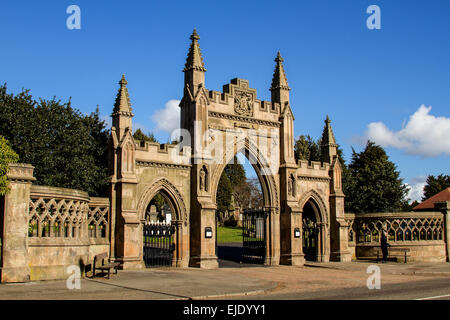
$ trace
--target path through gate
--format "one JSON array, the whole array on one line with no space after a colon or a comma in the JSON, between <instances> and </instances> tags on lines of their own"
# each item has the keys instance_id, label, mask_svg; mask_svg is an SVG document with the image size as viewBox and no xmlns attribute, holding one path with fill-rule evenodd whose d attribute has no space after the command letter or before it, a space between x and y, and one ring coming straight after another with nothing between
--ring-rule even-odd
<instances>
[{"instance_id":1,"label":"path through gate","mask_svg":"<svg viewBox=\"0 0 450 320\"><path fill-rule=\"evenodd\" d=\"M175 248L174 242L175 226L170 224L155 222L150 223L146 222L143 227L143 242L144 246L143 251L144 260L146 267L172 266L172 261Z\"/></svg>"},{"instance_id":2,"label":"path through gate","mask_svg":"<svg viewBox=\"0 0 450 320\"><path fill-rule=\"evenodd\" d=\"M267 209L244 209L243 214L243 249L242 254L243 262L252 263L258 263L263 264L265 259L266 249L266 231L267 225L266 221L269 213Z\"/></svg>"},{"instance_id":3,"label":"path through gate","mask_svg":"<svg viewBox=\"0 0 450 320\"><path fill-rule=\"evenodd\" d=\"M305 260L310 261L317 261L318 247L318 230L317 223L313 220L308 217L305 219L303 219L303 252L305 256Z\"/></svg>"}]
</instances>

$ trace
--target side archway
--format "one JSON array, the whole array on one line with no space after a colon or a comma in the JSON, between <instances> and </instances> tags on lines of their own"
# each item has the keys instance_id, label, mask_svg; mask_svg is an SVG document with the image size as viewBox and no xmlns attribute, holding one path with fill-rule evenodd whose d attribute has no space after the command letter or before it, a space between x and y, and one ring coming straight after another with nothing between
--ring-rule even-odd
<instances>
[{"instance_id":1,"label":"side archway","mask_svg":"<svg viewBox=\"0 0 450 320\"><path fill-rule=\"evenodd\" d=\"M302 211L302 218L303 238L302 240L303 250L306 260L324 262L329 261L329 239L328 210L322 198L315 190L311 190L303 196L299 202L299 205Z\"/></svg>"},{"instance_id":2,"label":"side archway","mask_svg":"<svg viewBox=\"0 0 450 320\"><path fill-rule=\"evenodd\" d=\"M327 207L324 201L318 192L314 190L311 190L305 194L300 198L299 203L299 207L303 209L305 205L308 201L312 200L315 204L317 206L318 212L317 211L318 216L316 217L318 222L319 221L324 224L328 224L329 223L328 218L328 212Z\"/></svg>"},{"instance_id":3,"label":"side archway","mask_svg":"<svg viewBox=\"0 0 450 320\"><path fill-rule=\"evenodd\" d=\"M173 184L169 180L162 178L155 182L145 190L140 198L138 208L138 216L140 221L145 221L145 211L148 205L155 195L160 192L164 196L172 210L175 214L175 220L180 221L187 225L188 221L187 211L185 203L181 194Z\"/></svg>"},{"instance_id":4,"label":"side archway","mask_svg":"<svg viewBox=\"0 0 450 320\"><path fill-rule=\"evenodd\" d=\"M140 198L138 205L138 217L141 222L140 227L140 237L142 240L144 235L143 231L146 218L146 210L151 201L157 194L161 194L170 208L173 215L170 223L175 227L174 240L173 238L174 250L172 260L172 265L177 267L187 264L182 261L188 260L188 255L186 251L187 244L185 243L188 238L185 234L188 230L188 216L186 206L182 196L178 189L168 180L163 178L156 181L148 187L145 190ZM144 256L144 245L140 245L142 249L141 253L142 259Z\"/></svg>"}]
</instances>

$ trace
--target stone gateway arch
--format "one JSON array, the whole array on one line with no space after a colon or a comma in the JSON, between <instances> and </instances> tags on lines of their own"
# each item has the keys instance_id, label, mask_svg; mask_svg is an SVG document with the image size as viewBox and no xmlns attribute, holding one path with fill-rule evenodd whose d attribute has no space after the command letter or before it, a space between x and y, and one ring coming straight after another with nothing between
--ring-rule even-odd
<instances>
[{"instance_id":1,"label":"stone gateway arch","mask_svg":"<svg viewBox=\"0 0 450 320\"><path fill-rule=\"evenodd\" d=\"M206 89L205 75L206 71L199 45L199 36L194 29L185 66L183 70L185 78L183 96L179 106L181 114L180 129L174 136L181 137L178 144L161 144L133 139L132 123L133 115L125 76L122 77L112 116L113 120L109 145L110 153L111 188L111 230L115 231L111 238L111 258L123 264L124 269L143 267L145 211L151 200L157 193L161 193L168 204L172 213L171 224L173 228L172 266L183 267L217 268L215 223L216 215L216 195L220 177L225 167L238 152L243 152L255 169L262 187L265 216L265 252L264 265L303 265L305 260L304 249L309 251L306 258L321 261L351 261L351 255L348 249L348 226L344 218L344 196L341 185L341 168L336 152L337 144L327 116L322 137L322 162L296 161L294 157L294 118L289 99L289 88L280 53L275 58L276 65L271 86L271 101L258 100L256 90L250 87L249 81L237 78L223 86L223 91L219 92ZM312 228L311 246L304 240L306 227L303 223Z\"/></svg>"}]
</instances>

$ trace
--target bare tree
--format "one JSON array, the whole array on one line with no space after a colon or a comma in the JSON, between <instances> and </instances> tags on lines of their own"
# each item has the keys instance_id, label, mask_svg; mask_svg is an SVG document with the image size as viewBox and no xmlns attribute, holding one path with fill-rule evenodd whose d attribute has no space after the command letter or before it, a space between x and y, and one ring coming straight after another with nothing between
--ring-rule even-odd
<instances>
[{"instance_id":1,"label":"bare tree","mask_svg":"<svg viewBox=\"0 0 450 320\"><path fill-rule=\"evenodd\" d=\"M252 178L248 179L247 183L249 187L250 191L251 207L255 208L259 207L263 207L263 196L260 183L258 178Z\"/></svg>"}]
</instances>

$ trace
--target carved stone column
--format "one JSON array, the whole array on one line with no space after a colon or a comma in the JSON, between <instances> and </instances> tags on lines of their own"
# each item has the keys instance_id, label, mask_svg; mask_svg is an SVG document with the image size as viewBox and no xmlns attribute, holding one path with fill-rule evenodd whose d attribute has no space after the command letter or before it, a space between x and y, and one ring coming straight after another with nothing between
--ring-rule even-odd
<instances>
[{"instance_id":1,"label":"carved stone column","mask_svg":"<svg viewBox=\"0 0 450 320\"><path fill-rule=\"evenodd\" d=\"M435 202L434 205L435 209L442 212L444 216L444 224L443 228L444 238L443 236L446 246L446 261L450 263L450 201L446 201L442 202Z\"/></svg>"},{"instance_id":2,"label":"carved stone column","mask_svg":"<svg viewBox=\"0 0 450 320\"><path fill-rule=\"evenodd\" d=\"M270 209L268 215L266 219L266 254L265 258L264 265L280 265L280 217L279 208L272 207L265 209Z\"/></svg>"},{"instance_id":3,"label":"carved stone column","mask_svg":"<svg viewBox=\"0 0 450 320\"><path fill-rule=\"evenodd\" d=\"M136 196L137 190L136 186L137 182L135 180L122 178L116 185L116 202L115 241L115 261L121 263L123 269L144 268L143 255L142 257L143 247L143 228L138 216L137 209Z\"/></svg>"},{"instance_id":4,"label":"carved stone column","mask_svg":"<svg viewBox=\"0 0 450 320\"><path fill-rule=\"evenodd\" d=\"M351 261L351 254L348 248L348 224L345 220L344 209L344 194L341 192L337 192L330 195L330 213L331 221L330 225L331 239L331 256L330 258L332 261L349 262Z\"/></svg>"},{"instance_id":5,"label":"carved stone column","mask_svg":"<svg viewBox=\"0 0 450 320\"><path fill-rule=\"evenodd\" d=\"M298 206L293 205L286 208L282 211L280 219L281 221L281 249L280 264L289 265L303 266L305 261L304 256L302 242L302 212Z\"/></svg>"},{"instance_id":6,"label":"carved stone column","mask_svg":"<svg viewBox=\"0 0 450 320\"><path fill-rule=\"evenodd\" d=\"M190 248L190 267L198 267L208 269L213 269L218 268L218 260L216 254L216 231L214 227L215 226L216 212L216 205L211 202L206 201L204 202L200 202L195 208L191 208L191 213L190 228L191 233ZM205 228L211 228L212 232L212 238L207 238L205 234Z\"/></svg>"},{"instance_id":7,"label":"carved stone column","mask_svg":"<svg viewBox=\"0 0 450 320\"><path fill-rule=\"evenodd\" d=\"M175 250L172 260L172 266L175 267L179 267L181 266L182 256L182 234L183 234L182 229L182 225L183 225L181 220L174 220L173 219L172 224L175 228L174 240Z\"/></svg>"},{"instance_id":8,"label":"carved stone column","mask_svg":"<svg viewBox=\"0 0 450 320\"><path fill-rule=\"evenodd\" d=\"M280 196L281 200L280 227L280 264L302 266L304 265L304 258L302 242L302 208L299 207L298 202L297 190L298 190L296 175L297 165L294 163L284 164L280 169Z\"/></svg>"},{"instance_id":9,"label":"carved stone column","mask_svg":"<svg viewBox=\"0 0 450 320\"><path fill-rule=\"evenodd\" d=\"M3 212L0 212L2 241L2 264L0 270L0 276L1 282L25 282L30 281L30 269L28 265L28 217L30 198L30 190L32 182L36 180L33 176L33 166L26 164L10 164L7 176L10 183L10 190L4 198Z\"/></svg>"}]
</instances>

